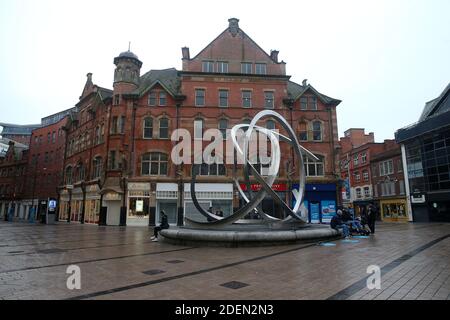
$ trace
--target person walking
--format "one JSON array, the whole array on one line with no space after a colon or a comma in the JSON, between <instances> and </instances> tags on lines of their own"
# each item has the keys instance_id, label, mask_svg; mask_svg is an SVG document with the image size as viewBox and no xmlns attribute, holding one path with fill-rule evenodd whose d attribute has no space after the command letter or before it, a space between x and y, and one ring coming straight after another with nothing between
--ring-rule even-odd
<instances>
[{"instance_id":1,"label":"person walking","mask_svg":"<svg viewBox=\"0 0 450 320\"><path fill-rule=\"evenodd\" d=\"M161 224L158 226L154 228L154 236L151 238L152 242L157 242L158 240L158 232L159 232L164 229L169 229L168 218L164 210L161 210Z\"/></svg>"},{"instance_id":2,"label":"person walking","mask_svg":"<svg viewBox=\"0 0 450 320\"><path fill-rule=\"evenodd\" d=\"M372 204L369 204L367 212L367 223L372 234L375 234L375 224L377 216L377 211L376 207Z\"/></svg>"}]
</instances>

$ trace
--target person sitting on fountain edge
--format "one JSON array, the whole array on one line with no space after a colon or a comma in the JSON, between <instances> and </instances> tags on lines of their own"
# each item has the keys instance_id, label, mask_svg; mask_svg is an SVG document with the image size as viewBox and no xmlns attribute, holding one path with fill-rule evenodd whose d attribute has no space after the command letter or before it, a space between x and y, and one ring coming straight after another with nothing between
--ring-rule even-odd
<instances>
[{"instance_id":1,"label":"person sitting on fountain edge","mask_svg":"<svg viewBox=\"0 0 450 320\"><path fill-rule=\"evenodd\" d=\"M338 231L342 228L343 236L344 234L345 239L348 239L350 235L348 225L343 221L342 217L343 213L341 209L337 210L337 214L333 216L330 223L330 227Z\"/></svg>"},{"instance_id":2,"label":"person sitting on fountain edge","mask_svg":"<svg viewBox=\"0 0 450 320\"><path fill-rule=\"evenodd\" d=\"M158 240L158 232L164 229L169 229L168 218L164 210L161 210L161 224L158 226L154 228L154 236L151 238L152 242L157 242Z\"/></svg>"}]
</instances>

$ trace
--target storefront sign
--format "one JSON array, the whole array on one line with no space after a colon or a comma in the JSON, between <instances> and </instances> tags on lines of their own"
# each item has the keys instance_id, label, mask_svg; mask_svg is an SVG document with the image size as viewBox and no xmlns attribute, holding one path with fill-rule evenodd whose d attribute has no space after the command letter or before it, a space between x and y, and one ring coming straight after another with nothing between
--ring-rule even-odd
<instances>
[{"instance_id":1,"label":"storefront sign","mask_svg":"<svg viewBox=\"0 0 450 320\"><path fill-rule=\"evenodd\" d=\"M285 184L273 184L272 187L273 190L276 191L284 192L287 191L287 185ZM251 186L250 186L252 191L258 191L260 190L262 186L259 184L251 184ZM241 182L240 186L244 192L245 191L247 190L246 184L242 184Z\"/></svg>"},{"instance_id":2,"label":"storefront sign","mask_svg":"<svg viewBox=\"0 0 450 320\"><path fill-rule=\"evenodd\" d=\"M113 193L109 192L105 194L104 199L104 200L109 201L116 201L121 199L121 198L120 194L116 193Z\"/></svg>"},{"instance_id":3,"label":"storefront sign","mask_svg":"<svg viewBox=\"0 0 450 320\"><path fill-rule=\"evenodd\" d=\"M146 191L150 191L150 183L140 183L134 182L132 183L128 183L128 190L133 190Z\"/></svg>"},{"instance_id":4,"label":"storefront sign","mask_svg":"<svg viewBox=\"0 0 450 320\"><path fill-rule=\"evenodd\" d=\"M144 201L142 200L136 200L136 212L142 212L143 210L144 205Z\"/></svg>"}]
</instances>

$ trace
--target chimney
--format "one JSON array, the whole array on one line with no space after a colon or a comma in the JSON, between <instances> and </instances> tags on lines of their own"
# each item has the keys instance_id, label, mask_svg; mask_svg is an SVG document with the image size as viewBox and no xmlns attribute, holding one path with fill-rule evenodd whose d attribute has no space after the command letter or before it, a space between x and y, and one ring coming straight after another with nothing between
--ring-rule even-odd
<instances>
[{"instance_id":1,"label":"chimney","mask_svg":"<svg viewBox=\"0 0 450 320\"><path fill-rule=\"evenodd\" d=\"M303 87L304 86L307 86L307 79L304 79L302 82Z\"/></svg>"},{"instance_id":2,"label":"chimney","mask_svg":"<svg viewBox=\"0 0 450 320\"><path fill-rule=\"evenodd\" d=\"M87 81L92 82L92 73L88 73L87 76Z\"/></svg>"},{"instance_id":3,"label":"chimney","mask_svg":"<svg viewBox=\"0 0 450 320\"><path fill-rule=\"evenodd\" d=\"M275 62L278 63L278 55L279 51L275 50L271 50L270 54L270 58Z\"/></svg>"},{"instance_id":4,"label":"chimney","mask_svg":"<svg viewBox=\"0 0 450 320\"><path fill-rule=\"evenodd\" d=\"M237 34L239 30L239 19L235 18L230 18L229 20L228 18L229 26L229 30L233 37L235 37Z\"/></svg>"},{"instance_id":5,"label":"chimney","mask_svg":"<svg viewBox=\"0 0 450 320\"><path fill-rule=\"evenodd\" d=\"M186 59L188 60L190 59L190 55L189 48L187 47L183 47L182 50L182 59Z\"/></svg>"}]
</instances>

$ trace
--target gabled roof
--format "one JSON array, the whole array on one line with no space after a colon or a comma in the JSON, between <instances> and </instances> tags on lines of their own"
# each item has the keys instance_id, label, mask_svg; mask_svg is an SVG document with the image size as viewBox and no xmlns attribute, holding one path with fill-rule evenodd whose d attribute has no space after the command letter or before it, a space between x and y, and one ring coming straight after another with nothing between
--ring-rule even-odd
<instances>
[{"instance_id":1,"label":"gabled roof","mask_svg":"<svg viewBox=\"0 0 450 320\"><path fill-rule=\"evenodd\" d=\"M132 93L141 96L157 84L161 85L170 95L175 96L179 94L180 86L180 78L178 72L175 68L168 68L170 69L156 70L151 70L143 75L140 79L140 84L138 88Z\"/></svg>"},{"instance_id":2,"label":"gabled roof","mask_svg":"<svg viewBox=\"0 0 450 320\"><path fill-rule=\"evenodd\" d=\"M298 100L301 96L309 90L310 90L325 104L331 104L338 105L341 101L342 100L335 99L322 94L315 89L312 85L308 84L305 86L296 83L292 81L288 81L288 93L294 100Z\"/></svg>"}]
</instances>

